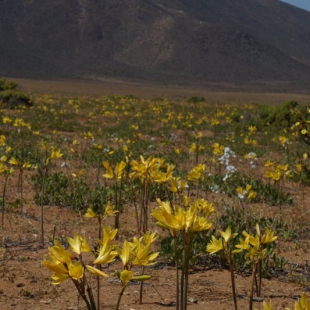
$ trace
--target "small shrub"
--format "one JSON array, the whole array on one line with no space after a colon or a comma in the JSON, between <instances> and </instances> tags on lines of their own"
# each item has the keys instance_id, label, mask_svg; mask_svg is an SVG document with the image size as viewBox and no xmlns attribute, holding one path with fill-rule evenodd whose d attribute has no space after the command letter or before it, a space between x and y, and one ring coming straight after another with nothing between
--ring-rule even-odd
<instances>
[{"instance_id":1,"label":"small shrub","mask_svg":"<svg viewBox=\"0 0 310 310\"><path fill-rule=\"evenodd\" d=\"M22 105L23 106L29 107L33 105L33 101L31 100L29 96L26 95L19 90L18 85L16 82L12 81L7 81L3 79L1 80L0 81L0 101L4 106L5 107L9 108L14 109L18 106Z\"/></svg>"},{"instance_id":2,"label":"small shrub","mask_svg":"<svg viewBox=\"0 0 310 310\"><path fill-rule=\"evenodd\" d=\"M271 125L285 128L289 128L298 121L300 120L297 114L293 113L293 109L295 110L297 109L302 115L306 113L306 107L298 104L298 102L294 101L290 101L277 106L273 106L265 105L259 106L259 110L258 113L260 121L262 121L264 125Z\"/></svg>"},{"instance_id":3,"label":"small shrub","mask_svg":"<svg viewBox=\"0 0 310 310\"><path fill-rule=\"evenodd\" d=\"M202 97L195 96L191 97L187 99L187 103L196 103L205 102L205 98L203 97Z\"/></svg>"}]
</instances>

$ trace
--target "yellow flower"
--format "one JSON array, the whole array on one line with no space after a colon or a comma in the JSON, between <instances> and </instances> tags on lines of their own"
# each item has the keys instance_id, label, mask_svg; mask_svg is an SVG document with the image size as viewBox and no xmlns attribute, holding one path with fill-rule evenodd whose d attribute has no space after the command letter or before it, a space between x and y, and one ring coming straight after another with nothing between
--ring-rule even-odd
<instances>
[{"instance_id":1,"label":"yellow flower","mask_svg":"<svg viewBox=\"0 0 310 310\"><path fill-rule=\"evenodd\" d=\"M268 160L264 165L266 167L270 167L274 166L274 162L272 162Z\"/></svg>"},{"instance_id":2,"label":"yellow flower","mask_svg":"<svg viewBox=\"0 0 310 310\"><path fill-rule=\"evenodd\" d=\"M119 180L124 176L125 169L126 167L126 163L124 161L120 161L122 162L116 164L115 170L115 174L118 181Z\"/></svg>"},{"instance_id":3,"label":"yellow flower","mask_svg":"<svg viewBox=\"0 0 310 310\"><path fill-rule=\"evenodd\" d=\"M68 270L67 270L63 264L59 262L55 262L44 260L42 263L43 265L52 271L59 274L69 274Z\"/></svg>"},{"instance_id":4,"label":"yellow flower","mask_svg":"<svg viewBox=\"0 0 310 310\"><path fill-rule=\"evenodd\" d=\"M197 205L193 204L190 206L188 210L184 210L183 208L177 207L174 208L174 214L171 209L170 202L163 202L159 199L156 200L160 205L160 209L153 209L152 216L158 221L157 225L163 228L168 229L172 231L182 231L191 233L206 230L210 228L212 224L208 222L206 218L197 216Z\"/></svg>"},{"instance_id":5,"label":"yellow flower","mask_svg":"<svg viewBox=\"0 0 310 310\"><path fill-rule=\"evenodd\" d=\"M272 302L270 300L270 302L268 305L264 300L263 305L263 309L266 310L273 310Z\"/></svg>"},{"instance_id":6,"label":"yellow flower","mask_svg":"<svg viewBox=\"0 0 310 310\"><path fill-rule=\"evenodd\" d=\"M218 239L213 236L212 237L212 241L209 243L208 244L206 248L206 251L212 254L213 254L224 249L223 243L222 239Z\"/></svg>"},{"instance_id":7,"label":"yellow flower","mask_svg":"<svg viewBox=\"0 0 310 310\"><path fill-rule=\"evenodd\" d=\"M84 135L84 139L87 140L94 140L94 135L90 132L86 132L82 135Z\"/></svg>"},{"instance_id":8,"label":"yellow flower","mask_svg":"<svg viewBox=\"0 0 310 310\"><path fill-rule=\"evenodd\" d=\"M199 139L202 137L203 137L203 136L202 132L198 132L194 134L194 138L198 140Z\"/></svg>"},{"instance_id":9,"label":"yellow flower","mask_svg":"<svg viewBox=\"0 0 310 310\"><path fill-rule=\"evenodd\" d=\"M57 150L54 150L56 149L52 148L50 156L50 159L58 159L62 157L63 155L60 150L61 149Z\"/></svg>"},{"instance_id":10,"label":"yellow flower","mask_svg":"<svg viewBox=\"0 0 310 310\"><path fill-rule=\"evenodd\" d=\"M123 286L126 286L133 278L133 272L129 270L123 270L120 274L119 278L120 278L121 281Z\"/></svg>"},{"instance_id":11,"label":"yellow flower","mask_svg":"<svg viewBox=\"0 0 310 310\"><path fill-rule=\"evenodd\" d=\"M155 262L151 262L159 255L159 252L151 253L151 243L146 244L145 246L140 243L137 249L136 257L135 258L132 264L135 265L146 266L150 266L155 264Z\"/></svg>"},{"instance_id":12,"label":"yellow flower","mask_svg":"<svg viewBox=\"0 0 310 310\"><path fill-rule=\"evenodd\" d=\"M105 161L104 163L103 161L103 166L106 168L107 172L106 174L103 174L103 177L109 179L113 179L114 177L114 173L111 167L107 161Z\"/></svg>"},{"instance_id":13,"label":"yellow flower","mask_svg":"<svg viewBox=\"0 0 310 310\"><path fill-rule=\"evenodd\" d=\"M224 152L224 146L219 144L220 143L215 143L211 145L213 149L213 155L217 156L218 157L222 156Z\"/></svg>"},{"instance_id":14,"label":"yellow flower","mask_svg":"<svg viewBox=\"0 0 310 310\"><path fill-rule=\"evenodd\" d=\"M75 280L77 280L83 277L84 275L84 268L81 263L82 262L78 261L73 264L72 263L68 265L69 273L70 277L74 279Z\"/></svg>"},{"instance_id":15,"label":"yellow flower","mask_svg":"<svg viewBox=\"0 0 310 310\"><path fill-rule=\"evenodd\" d=\"M178 193L178 192L182 193L184 189L185 189L187 185L186 181L180 179L180 177L175 177L171 178L171 185L168 189L172 192Z\"/></svg>"},{"instance_id":16,"label":"yellow flower","mask_svg":"<svg viewBox=\"0 0 310 310\"><path fill-rule=\"evenodd\" d=\"M109 201L108 203L105 207L104 217L111 216L115 215L115 214L120 211L118 211L113 208L115 207L111 205Z\"/></svg>"},{"instance_id":17,"label":"yellow flower","mask_svg":"<svg viewBox=\"0 0 310 310\"><path fill-rule=\"evenodd\" d=\"M265 233L262 237L261 242L263 244L269 243L275 241L277 238L277 236L274 236L274 232L268 229L267 229Z\"/></svg>"},{"instance_id":18,"label":"yellow flower","mask_svg":"<svg viewBox=\"0 0 310 310\"><path fill-rule=\"evenodd\" d=\"M295 310L310 310L310 302L309 304L308 299L305 293L302 293L300 300L297 302L295 302Z\"/></svg>"},{"instance_id":19,"label":"yellow flower","mask_svg":"<svg viewBox=\"0 0 310 310\"><path fill-rule=\"evenodd\" d=\"M93 218L97 216L95 212L90 208L88 208L86 214L85 212L84 217L91 218Z\"/></svg>"},{"instance_id":20,"label":"yellow flower","mask_svg":"<svg viewBox=\"0 0 310 310\"><path fill-rule=\"evenodd\" d=\"M0 163L0 174L2 174L6 171L6 167L1 161Z\"/></svg>"},{"instance_id":21,"label":"yellow flower","mask_svg":"<svg viewBox=\"0 0 310 310\"><path fill-rule=\"evenodd\" d=\"M53 285L57 285L61 283L67 279L70 278L69 274L65 274L57 273L55 272L51 277L53 281L52 283Z\"/></svg>"},{"instance_id":22,"label":"yellow flower","mask_svg":"<svg viewBox=\"0 0 310 310\"><path fill-rule=\"evenodd\" d=\"M147 232L143 235L142 239L143 238L145 244L150 244L154 242L158 237L157 233L155 232L151 234L148 232Z\"/></svg>"},{"instance_id":23,"label":"yellow flower","mask_svg":"<svg viewBox=\"0 0 310 310\"><path fill-rule=\"evenodd\" d=\"M33 166L29 163L28 162L24 163L22 167L25 169L28 169L32 167Z\"/></svg>"},{"instance_id":24,"label":"yellow flower","mask_svg":"<svg viewBox=\"0 0 310 310\"><path fill-rule=\"evenodd\" d=\"M212 223L208 222L208 220L207 219L203 217L197 216L194 213L193 215L193 219L191 224L186 230L186 231L193 232L197 232L207 230L212 226Z\"/></svg>"},{"instance_id":25,"label":"yellow flower","mask_svg":"<svg viewBox=\"0 0 310 310\"><path fill-rule=\"evenodd\" d=\"M287 171L288 169L288 164L284 165L282 165L278 164L277 167L277 169L283 171Z\"/></svg>"},{"instance_id":26,"label":"yellow flower","mask_svg":"<svg viewBox=\"0 0 310 310\"><path fill-rule=\"evenodd\" d=\"M243 239L239 238L239 242L241 242L234 247L238 248L232 252L234 253L238 253L243 251L244 250L248 250L250 247L249 242L249 238Z\"/></svg>"},{"instance_id":27,"label":"yellow flower","mask_svg":"<svg viewBox=\"0 0 310 310\"><path fill-rule=\"evenodd\" d=\"M228 243L230 240L235 238L238 234L239 233L233 233L232 235L231 231L231 227L229 225L226 230L224 231L226 232L220 231L219 231L222 237L225 241L225 243Z\"/></svg>"},{"instance_id":28,"label":"yellow flower","mask_svg":"<svg viewBox=\"0 0 310 310\"><path fill-rule=\"evenodd\" d=\"M286 147L289 143L290 145L290 143L288 138L284 136L280 136L279 139L280 142L283 147Z\"/></svg>"},{"instance_id":29,"label":"yellow flower","mask_svg":"<svg viewBox=\"0 0 310 310\"><path fill-rule=\"evenodd\" d=\"M197 170L194 169L188 173L187 178L190 181L200 180L199 179L201 175L201 172Z\"/></svg>"},{"instance_id":30,"label":"yellow flower","mask_svg":"<svg viewBox=\"0 0 310 310\"><path fill-rule=\"evenodd\" d=\"M131 248L130 245L126 239L123 244L123 246L121 250L119 248L118 253L121 260L122 260L123 266L125 266L131 261L133 257L133 253Z\"/></svg>"},{"instance_id":31,"label":"yellow flower","mask_svg":"<svg viewBox=\"0 0 310 310\"><path fill-rule=\"evenodd\" d=\"M108 173L103 174L103 177L109 179L113 179L120 180L124 175L126 164L124 161L122 161L115 166L115 171L113 171L110 165L106 160L104 163L103 161L103 166L106 168L107 172Z\"/></svg>"},{"instance_id":32,"label":"yellow flower","mask_svg":"<svg viewBox=\"0 0 310 310\"><path fill-rule=\"evenodd\" d=\"M197 210L202 211L203 215L208 217L208 216L212 215L215 211L214 205L210 202L204 199L196 199L193 204L197 209Z\"/></svg>"},{"instance_id":33,"label":"yellow flower","mask_svg":"<svg viewBox=\"0 0 310 310\"><path fill-rule=\"evenodd\" d=\"M179 148L175 147L174 148L174 152L178 155L180 155L181 151Z\"/></svg>"},{"instance_id":34,"label":"yellow flower","mask_svg":"<svg viewBox=\"0 0 310 310\"><path fill-rule=\"evenodd\" d=\"M50 256L50 260L45 260L41 263L49 269L54 272L52 276L53 284L58 284L62 282L70 277L76 280L82 278L84 273L84 269L81 263L78 260L74 265L71 260L76 257L64 249L58 241L55 241L55 245L53 247L49 247Z\"/></svg>"},{"instance_id":35,"label":"yellow flower","mask_svg":"<svg viewBox=\"0 0 310 310\"><path fill-rule=\"evenodd\" d=\"M102 271L96 268L89 265L87 265L85 266L88 271L97 276L109 277L108 276L108 275Z\"/></svg>"},{"instance_id":36,"label":"yellow flower","mask_svg":"<svg viewBox=\"0 0 310 310\"><path fill-rule=\"evenodd\" d=\"M87 241L86 238L81 237L79 234L76 234L74 238L74 239L67 237L67 240L70 245L71 250L75 252L75 253L79 255L80 254L83 252L92 252L92 250Z\"/></svg>"},{"instance_id":37,"label":"yellow flower","mask_svg":"<svg viewBox=\"0 0 310 310\"><path fill-rule=\"evenodd\" d=\"M12 121L13 120L8 117L4 116L2 120L3 122L3 124L11 123Z\"/></svg>"},{"instance_id":38,"label":"yellow flower","mask_svg":"<svg viewBox=\"0 0 310 310\"><path fill-rule=\"evenodd\" d=\"M9 163L13 165L18 166L19 164L18 160L14 157L12 157L9 161Z\"/></svg>"},{"instance_id":39,"label":"yellow flower","mask_svg":"<svg viewBox=\"0 0 310 310\"><path fill-rule=\"evenodd\" d=\"M94 262L92 263L96 265L99 264L107 264L113 262L117 253L114 251L112 249L109 244L109 242L104 242L100 248L98 256Z\"/></svg>"},{"instance_id":40,"label":"yellow flower","mask_svg":"<svg viewBox=\"0 0 310 310\"><path fill-rule=\"evenodd\" d=\"M177 230L181 230L183 227L182 223L180 226L180 214L177 214L177 211L173 216L171 207L169 201L165 202L163 202L159 199L157 199L158 204L159 202L160 208L154 209L151 214L158 222L157 225L158 225L163 228L168 229Z\"/></svg>"},{"instance_id":41,"label":"yellow flower","mask_svg":"<svg viewBox=\"0 0 310 310\"><path fill-rule=\"evenodd\" d=\"M115 237L118 231L118 229L111 229L111 227L110 226L106 226L104 227L103 228L103 241L101 241L99 240L100 245L103 246L103 244L109 244Z\"/></svg>"},{"instance_id":42,"label":"yellow flower","mask_svg":"<svg viewBox=\"0 0 310 310\"><path fill-rule=\"evenodd\" d=\"M236 190L237 193L239 198L242 198L240 199L244 198L244 191L242 187L238 187Z\"/></svg>"},{"instance_id":43,"label":"yellow flower","mask_svg":"<svg viewBox=\"0 0 310 310\"><path fill-rule=\"evenodd\" d=\"M256 132L257 131L257 127L255 126L249 126L248 129L249 130L251 134Z\"/></svg>"},{"instance_id":44,"label":"yellow flower","mask_svg":"<svg viewBox=\"0 0 310 310\"><path fill-rule=\"evenodd\" d=\"M197 144L196 143L192 143L189 150L190 153L195 153L197 150Z\"/></svg>"},{"instance_id":45,"label":"yellow flower","mask_svg":"<svg viewBox=\"0 0 310 310\"><path fill-rule=\"evenodd\" d=\"M3 146L5 145L6 137L4 135L0 135L0 145Z\"/></svg>"},{"instance_id":46,"label":"yellow flower","mask_svg":"<svg viewBox=\"0 0 310 310\"><path fill-rule=\"evenodd\" d=\"M242 199L246 198L251 199L255 199L257 196L256 191L255 193L252 189L251 191L252 186L248 184L247 184L245 189L241 188L243 187L238 187L236 190L237 193L239 198Z\"/></svg>"}]
</instances>

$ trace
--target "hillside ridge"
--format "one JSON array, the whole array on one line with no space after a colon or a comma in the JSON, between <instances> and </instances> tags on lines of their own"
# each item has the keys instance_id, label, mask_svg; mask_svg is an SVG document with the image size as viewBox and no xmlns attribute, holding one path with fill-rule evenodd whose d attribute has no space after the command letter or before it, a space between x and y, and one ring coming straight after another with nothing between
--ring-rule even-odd
<instances>
[{"instance_id":1,"label":"hillside ridge","mask_svg":"<svg viewBox=\"0 0 310 310\"><path fill-rule=\"evenodd\" d=\"M46 79L60 78L89 79L114 78L135 81L144 81L152 83L172 83L194 85L210 82L223 83L265 83L277 85L305 88L310 84L310 13L277 0L197 0L193 1L181 0L99 0L27 0L1 0L0 8L0 76Z\"/></svg>"}]
</instances>

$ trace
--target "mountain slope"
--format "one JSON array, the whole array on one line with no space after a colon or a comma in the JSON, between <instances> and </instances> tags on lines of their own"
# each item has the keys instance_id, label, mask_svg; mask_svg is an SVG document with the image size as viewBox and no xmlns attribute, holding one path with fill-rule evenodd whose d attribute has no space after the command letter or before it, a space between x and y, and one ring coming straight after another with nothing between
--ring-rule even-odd
<instances>
[{"instance_id":1,"label":"mountain slope","mask_svg":"<svg viewBox=\"0 0 310 310\"><path fill-rule=\"evenodd\" d=\"M188 83L219 82L286 83L302 85L310 85L310 13L293 7L277 0L134 0L1 0L0 5L0 75L18 77L55 78L59 77L74 78L114 78L166 83Z\"/></svg>"}]
</instances>

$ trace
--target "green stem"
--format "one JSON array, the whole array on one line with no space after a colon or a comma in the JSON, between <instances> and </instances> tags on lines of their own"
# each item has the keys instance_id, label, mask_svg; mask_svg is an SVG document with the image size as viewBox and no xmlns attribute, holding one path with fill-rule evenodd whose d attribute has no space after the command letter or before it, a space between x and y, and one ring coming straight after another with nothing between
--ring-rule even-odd
<instances>
[{"instance_id":1,"label":"green stem","mask_svg":"<svg viewBox=\"0 0 310 310\"><path fill-rule=\"evenodd\" d=\"M181 276L180 291L180 309L183 310L183 303L184 299L183 301L184 291L184 271L185 273L184 268L184 264L183 264L182 268L181 272ZM183 259L183 263L184 263L184 258Z\"/></svg>"},{"instance_id":2,"label":"green stem","mask_svg":"<svg viewBox=\"0 0 310 310\"><path fill-rule=\"evenodd\" d=\"M258 274L259 279L258 280L258 297L262 296L261 295L262 278L262 260L260 260L258 266L259 267Z\"/></svg>"},{"instance_id":3,"label":"green stem","mask_svg":"<svg viewBox=\"0 0 310 310\"><path fill-rule=\"evenodd\" d=\"M237 304L236 291L235 284L234 269L233 260L230 252L229 257L229 263L231 275L232 291L234 303L234 309L237 310Z\"/></svg>"},{"instance_id":4,"label":"green stem","mask_svg":"<svg viewBox=\"0 0 310 310\"><path fill-rule=\"evenodd\" d=\"M115 228L118 229L120 225L119 223L120 221L121 204L122 194L122 184L123 178L121 178L120 183L119 185L116 179L115 197L115 202L116 210L118 211L115 215ZM118 240L118 234L116 237L116 240Z\"/></svg>"},{"instance_id":5,"label":"green stem","mask_svg":"<svg viewBox=\"0 0 310 310\"><path fill-rule=\"evenodd\" d=\"M176 310L179 310L180 300L179 301L180 296L179 287L179 275L178 264L178 260L177 237L174 237L173 241L174 247L175 266L176 270Z\"/></svg>"},{"instance_id":6,"label":"green stem","mask_svg":"<svg viewBox=\"0 0 310 310\"><path fill-rule=\"evenodd\" d=\"M143 292L143 281L140 281L139 296L139 304L142 304ZM144 273L145 266L142 266L142 270L141 275L145 274Z\"/></svg>"},{"instance_id":7,"label":"green stem","mask_svg":"<svg viewBox=\"0 0 310 310\"><path fill-rule=\"evenodd\" d=\"M20 173L20 200L21 208L21 212L23 212L23 171L21 168Z\"/></svg>"},{"instance_id":8,"label":"green stem","mask_svg":"<svg viewBox=\"0 0 310 310\"><path fill-rule=\"evenodd\" d=\"M98 159L97 174L97 185L100 186L100 170L102 161L99 155Z\"/></svg>"},{"instance_id":9,"label":"green stem","mask_svg":"<svg viewBox=\"0 0 310 310\"><path fill-rule=\"evenodd\" d=\"M5 177L3 192L2 199L2 231L4 228L4 219L5 203L6 187L7 187L8 173Z\"/></svg>"},{"instance_id":10,"label":"green stem","mask_svg":"<svg viewBox=\"0 0 310 310\"><path fill-rule=\"evenodd\" d=\"M118 310L119 308L120 302L124 292L126 288L126 286L123 286L119 294L116 306L115 305L115 310Z\"/></svg>"},{"instance_id":11,"label":"green stem","mask_svg":"<svg viewBox=\"0 0 310 310\"><path fill-rule=\"evenodd\" d=\"M115 183L115 187L114 200L116 211L119 211L118 204L118 183L116 179ZM117 212L115 216L114 227L116 229L120 228L119 227L119 212Z\"/></svg>"},{"instance_id":12,"label":"green stem","mask_svg":"<svg viewBox=\"0 0 310 310\"><path fill-rule=\"evenodd\" d=\"M92 309L91 305L88 300L83 289L81 289L81 288L78 281L72 279L73 282L77 289L79 293L79 294L84 301L86 305L88 310L95 310L93 309Z\"/></svg>"},{"instance_id":13,"label":"green stem","mask_svg":"<svg viewBox=\"0 0 310 310\"><path fill-rule=\"evenodd\" d=\"M91 308L93 310L97 310L94 298L91 287L88 284L87 287L87 292L89 297ZM97 309L99 310L99 308Z\"/></svg>"},{"instance_id":14,"label":"green stem","mask_svg":"<svg viewBox=\"0 0 310 310\"><path fill-rule=\"evenodd\" d=\"M182 310L186 310L187 308L187 298L188 288L188 284L189 274L188 276L189 271L189 267L190 249L190 244L191 246L190 240L189 242L185 242L184 254L184 258L183 265L184 273L183 278L184 276L183 287L182 308Z\"/></svg>"},{"instance_id":15,"label":"green stem","mask_svg":"<svg viewBox=\"0 0 310 310\"><path fill-rule=\"evenodd\" d=\"M139 225L138 230L139 228L139 233L141 233L142 229L143 222L144 218L144 204L145 188L145 181L144 181L141 187L140 205L140 218Z\"/></svg>"},{"instance_id":16,"label":"green stem","mask_svg":"<svg viewBox=\"0 0 310 310\"><path fill-rule=\"evenodd\" d=\"M100 308L100 276L96 276L97 295L96 297L97 297L96 301L97 305L97 310L101 309ZM99 229L98 230L98 239L101 240L102 240L102 217L103 216L99 215L97 216ZM100 264L97 268L100 270L102 269Z\"/></svg>"},{"instance_id":17,"label":"green stem","mask_svg":"<svg viewBox=\"0 0 310 310\"><path fill-rule=\"evenodd\" d=\"M143 202L144 214L143 225L142 232L145 233L147 232L148 228L148 200L149 186L148 182L145 181L144 186L145 186L144 193Z\"/></svg>"},{"instance_id":18,"label":"green stem","mask_svg":"<svg viewBox=\"0 0 310 310\"><path fill-rule=\"evenodd\" d=\"M197 180L196 194L196 199L200 198L199 197L199 180Z\"/></svg>"},{"instance_id":19,"label":"green stem","mask_svg":"<svg viewBox=\"0 0 310 310\"><path fill-rule=\"evenodd\" d=\"M253 299L254 285L256 274L256 266L255 262L251 263L253 264L252 269L252 278L250 291L249 306L249 310L253 310Z\"/></svg>"},{"instance_id":20,"label":"green stem","mask_svg":"<svg viewBox=\"0 0 310 310\"><path fill-rule=\"evenodd\" d=\"M41 244L43 248L44 246L44 206L43 202L45 190L45 182L46 174L44 174L43 177L42 190L42 194L40 204L40 219L41 237Z\"/></svg>"}]
</instances>

